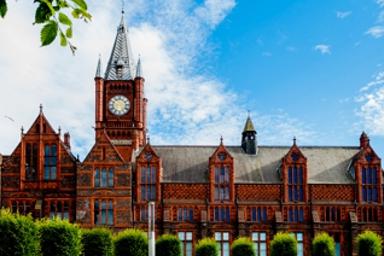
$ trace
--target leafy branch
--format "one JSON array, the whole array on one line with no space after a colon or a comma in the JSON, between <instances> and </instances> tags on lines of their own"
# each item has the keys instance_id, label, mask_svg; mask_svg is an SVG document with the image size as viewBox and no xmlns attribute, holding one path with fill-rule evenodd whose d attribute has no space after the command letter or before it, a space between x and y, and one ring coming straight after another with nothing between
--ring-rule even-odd
<instances>
[{"instance_id":1,"label":"leafy branch","mask_svg":"<svg viewBox=\"0 0 384 256\"><path fill-rule=\"evenodd\" d=\"M71 18L65 13L70 13L70 16L74 19L79 19L85 22L90 22L92 17L88 10L87 3L83 0L34 0L33 2L38 4L35 14L35 20L33 24L40 24L43 26L40 33L41 46L45 46L49 45L59 36L60 45L64 47L68 46L74 55L77 48L71 41L73 34L73 24ZM8 10L7 4L6 0L0 0L0 16L4 18Z\"/></svg>"}]
</instances>

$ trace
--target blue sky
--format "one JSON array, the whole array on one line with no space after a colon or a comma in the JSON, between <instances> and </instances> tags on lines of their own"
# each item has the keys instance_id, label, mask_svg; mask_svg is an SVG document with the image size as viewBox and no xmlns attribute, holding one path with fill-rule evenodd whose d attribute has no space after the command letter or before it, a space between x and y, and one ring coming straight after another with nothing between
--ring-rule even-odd
<instances>
[{"instance_id":1,"label":"blue sky","mask_svg":"<svg viewBox=\"0 0 384 256\"><path fill-rule=\"evenodd\" d=\"M149 100L149 132L153 144L218 144L222 134L225 144L239 145L243 126L249 109L257 130L260 145L290 145L294 135L300 145L357 145L361 131L366 130L371 138L372 144L380 155L384 156L384 0L295 1L247 0L169 0L165 1L147 0L134 0L126 2L126 20L135 57L141 54L146 83L146 95ZM32 2L11 1L8 15L0 24L1 41L0 70L8 94L0 94L0 116L12 116L13 122L6 118L0 120L0 153L9 154L20 140L19 127L30 127L37 114L40 102L44 105L44 112L53 125L71 133L73 151L83 157L93 144L94 101L93 78L98 56L101 52L103 64L107 62L120 18L120 0L90 1L90 10L94 17L90 24L76 23L74 36L78 51L75 57L56 44L43 48L39 47L39 28L31 25L33 19ZM20 56L29 56L23 58L23 69L20 69ZM23 104L14 105L15 99Z\"/></svg>"}]
</instances>

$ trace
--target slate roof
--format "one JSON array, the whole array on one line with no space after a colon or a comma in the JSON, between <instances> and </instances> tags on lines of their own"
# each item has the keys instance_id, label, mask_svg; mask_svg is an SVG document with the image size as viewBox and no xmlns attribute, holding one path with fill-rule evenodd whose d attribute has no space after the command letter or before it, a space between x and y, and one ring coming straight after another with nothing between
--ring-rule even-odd
<instances>
[{"instance_id":1,"label":"slate roof","mask_svg":"<svg viewBox=\"0 0 384 256\"><path fill-rule=\"evenodd\" d=\"M208 164L209 158L218 146L152 146L162 160L163 170L163 182L198 183L204 183L208 182ZM359 151L359 147L327 147L305 146L299 148L307 159L308 175L308 183L312 184L316 183L321 184L331 183L338 184L350 184L354 183L347 170L353 158ZM281 164L281 160L288 152L291 147L279 146L259 146L257 155L252 155L246 154L240 146L225 146L234 159L235 183L280 183L280 179L278 171Z\"/></svg>"},{"instance_id":2,"label":"slate roof","mask_svg":"<svg viewBox=\"0 0 384 256\"><path fill-rule=\"evenodd\" d=\"M129 39L128 35L128 31L124 19L124 15L122 15L121 21L119 27L118 25L117 33L111 54L107 67L105 74L105 80L128 80L133 79L135 74L134 71L135 68L134 63L133 56ZM120 76L117 71L119 65L122 66L122 71Z\"/></svg>"}]
</instances>

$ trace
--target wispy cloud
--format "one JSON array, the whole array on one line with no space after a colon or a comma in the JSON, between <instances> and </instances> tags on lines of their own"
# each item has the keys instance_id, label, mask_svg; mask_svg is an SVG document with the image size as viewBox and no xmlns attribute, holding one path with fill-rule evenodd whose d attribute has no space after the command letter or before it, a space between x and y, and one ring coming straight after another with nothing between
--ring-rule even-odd
<instances>
[{"instance_id":1,"label":"wispy cloud","mask_svg":"<svg viewBox=\"0 0 384 256\"><path fill-rule=\"evenodd\" d=\"M329 45L323 44L319 44L314 46L314 50L319 52L324 55L327 54L331 54L331 46Z\"/></svg>"},{"instance_id":2,"label":"wispy cloud","mask_svg":"<svg viewBox=\"0 0 384 256\"><path fill-rule=\"evenodd\" d=\"M218 144L219 135L223 135L226 143L238 145L246 114L246 109L253 107L245 103L218 78L201 72L201 57L212 54L208 39L213 30L224 20L236 5L235 0L207 0L199 4L182 0L157 1L135 0L127 8L140 11L126 11L127 15L135 12L135 16L127 17L133 50L141 55L146 81L146 95L149 100L148 120L150 135L154 144ZM10 11L2 23L2 51L0 51L0 71L3 87L7 86L7 93L0 94L0 116L6 115L12 117L15 123L5 118L0 119L0 152L8 153L16 146L19 139L19 129L21 125L29 126L37 115L39 103L43 103L46 115L54 127L61 125L63 131L71 131L73 151L84 156L94 141L94 132L92 128L94 120L94 89L93 80L98 54L102 54L104 62L108 59L119 20L115 15L119 12L114 0L96 1L90 7L95 19L89 25L79 24L76 36L79 49L76 57L72 57L68 51L55 45L47 48L39 48L39 30L30 26L33 16L31 3L10 1L10 8L18 7L17 12ZM254 111L255 123L267 143L279 144L295 135L300 136L303 143L312 143L315 139L309 126L283 112L276 114L260 114ZM22 59L22 68L20 64L20 56L29 56ZM15 106L15 102L23 102Z\"/></svg>"},{"instance_id":3,"label":"wispy cloud","mask_svg":"<svg viewBox=\"0 0 384 256\"><path fill-rule=\"evenodd\" d=\"M379 135L384 136L384 71L377 74L368 84L361 89L361 94L356 100L360 106L357 112L358 115L361 119L361 125L364 129L368 131L373 135Z\"/></svg>"},{"instance_id":4,"label":"wispy cloud","mask_svg":"<svg viewBox=\"0 0 384 256\"><path fill-rule=\"evenodd\" d=\"M380 37L384 36L384 26L375 26L370 28L369 28L367 32L365 33L377 39L378 38L382 38Z\"/></svg>"},{"instance_id":5,"label":"wispy cloud","mask_svg":"<svg viewBox=\"0 0 384 256\"><path fill-rule=\"evenodd\" d=\"M353 13L350 11L337 11L336 13L336 17L340 19L344 19L351 15Z\"/></svg>"},{"instance_id":6,"label":"wispy cloud","mask_svg":"<svg viewBox=\"0 0 384 256\"><path fill-rule=\"evenodd\" d=\"M378 0L376 1L377 3L380 7L384 7L384 0Z\"/></svg>"}]
</instances>

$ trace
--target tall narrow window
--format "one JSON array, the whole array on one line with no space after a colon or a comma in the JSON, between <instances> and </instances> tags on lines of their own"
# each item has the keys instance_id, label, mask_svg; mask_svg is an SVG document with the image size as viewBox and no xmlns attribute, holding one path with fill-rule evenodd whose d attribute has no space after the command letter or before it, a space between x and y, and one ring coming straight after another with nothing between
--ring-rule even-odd
<instances>
[{"instance_id":1,"label":"tall narrow window","mask_svg":"<svg viewBox=\"0 0 384 256\"><path fill-rule=\"evenodd\" d=\"M47 180L55 180L57 175L57 146L54 144L47 144L45 145L44 164L44 179Z\"/></svg>"},{"instance_id":2,"label":"tall narrow window","mask_svg":"<svg viewBox=\"0 0 384 256\"><path fill-rule=\"evenodd\" d=\"M193 209L191 208L179 208L177 212L177 220L180 221L193 221Z\"/></svg>"},{"instance_id":3,"label":"tall narrow window","mask_svg":"<svg viewBox=\"0 0 384 256\"><path fill-rule=\"evenodd\" d=\"M192 256L193 252L193 239L192 232L178 232L178 237L181 242L181 247L182 255L185 256Z\"/></svg>"},{"instance_id":4,"label":"tall narrow window","mask_svg":"<svg viewBox=\"0 0 384 256\"><path fill-rule=\"evenodd\" d=\"M214 210L214 221L217 221L229 223L230 221L230 211L229 207L215 207Z\"/></svg>"},{"instance_id":5,"label":"tall narrow window","mask_svg":"<svg viewBox=\"0 0 384 256\"><path fill-rule=\"evenodd\" d=\"M229 232L215 232L215 239L218 245L219 249L219 256L229 256L230 254L229 237Z\"/></svg>"},{"instance_id":6,"label":"tall narrow window","mask_svg":"<svg viewBox=\"0 0 384 256\"><path fill-rule=\"evenodd\" d=\"M324 214L324 221L331 222L339 221L341 220L341 216L340 209L336 207L325 207Z\"/></svg>"},{"instance_id":7,"label":"tall narrow window","mask_svg":"<svg viewBox=\"0 0 384 256\"><path fill-rule=\"evenodd\" d=\"M377 172L377 168L375 167L363 167L362 172L362 197L363 201L368 202L377 202L378 200L378 191L377 187L378 185Z\"/></svg>"},{"instance_id":8,"label":"tall narrow window","mask_svg":"<svg viewBox=\"0 0 384 256\"><path fill-rule=\"evenodd\" d=\"M113 225L114 221L113 206L113 201L111 200L95 200L94 207L94 223L98 225Z\"/></svg>"},{"instance_id":9,"label":"tall narrow window","mask_svg":"<svg viewBox=\"0 0 384 256\"><path fill-rule=\"evenodd\" d=\"M266 232L253 232L252 235L252 241L254 245L255 253L256 256L267 256L267 245L266 236Z\"/></svg>"},{"instance_id":10,"label":"tall narrow window","mask_svg":"<svg viewBox=\"0 0 384 256\"><path fill-rule=\"evenodd\" d=\"M55 217L62 219L68 219L69 221L69 202L67 201L51 201L50 203L49 201L50 212L49 216L51 219Z\"/></svg>"},{"instance_id":11,"label":"tall narrow window","mask_svg":"<svg viewBox=\"0 0 384 256\"><path fill-rule=\"evenodd\" d=\"M303 233L301 232L297 232L289 234L292 236L296 239L297 243L297 256L303 256L304 254L303 235Z\"/></svg>"},{"instance_id":12,"label":"tall narrow window","mask_svg":"<svg viewBox=\"0 0 384 256\"><path fill-rule=\"evenodd\" d=\"M97 187L103 187L101 188L109 187L113 187L114 185L114 172L113 168L108 168L110 169L103 167L105 168L96 168L94 174L94 186Z\"/></svg>"},{"instance_id":13,"label":"tall narrow window","mask_svg":"<svg viewBox=\"0 0 384 256\"><path fill-rule=\"evenodd\" d=\"M26 156L25 166L26 174L26 180L31 181L36 180L37 178L37 163L38 155L37 144L35 143L27 143L26 148L25 156Z\"/></svg>"},{"instance_id":14,"label":"tall narrow window","mask_svg":"<svg viewBox=\"0 0 384 256\"><path fill-rule=\"evenodd\" d=\"M303 223L304 221L304 212L303 208L299 207L290 207L288 210L288 222L294 222Z\"/></svg>"},{"instance_id":15,"label":"tall narrow window","mask_svg":"<svg viewBox=\"0 0 384 256\"><path fill-rule=\"evenodd\" d=\"M157 168L148 166L149 167L142 167L141 170L141 180L140 178L141 184L141 200L144 201L152 201L156 199L156 169Z\"/></svg>"},{"instance_id":16,"label":"tall narrow window","mask_svg":"<svg viewBox=\"0 0 384 256\"><path fill-rule=\"evenodd\" d=\"M140 221L148 221L148 207L146 206L142 206L140 209Z\"/></svg>"},{"instance_id":17,"label":"tall narrow window","mask_svg":"<svg viewBox=\"0 0 384 256\"><path fill-rule=\"evenodd\" d=\"M230 186L229 168L226 166L222 166L220 167L216 167L215 170L215 188L214 195L215 201L222 201L229 200L230 198Z\"/></svg>"},{"instance_id":18,"label":"tall narrow window","mask_svg":"<svg viewBox=\"0 0 384 256\"><path fill-rule=\"evenodd\" d=\"M251 210L251 221L261 223L265 223L267 220L267 211L266 207L252 207Z\"/></svg>"},{"instance_id":19,"label":"tall narrow window","mask_svg":"<svg viewBox=\"0 0 384 256\"><path fill-rule=\"evenodd\" d=\"M288 168L288 195L289 201L303 201L304 199L304 195L303 197L304 192L303 187L303 168L304 167L295 165Z\"/></svg>"}]
</instances>

